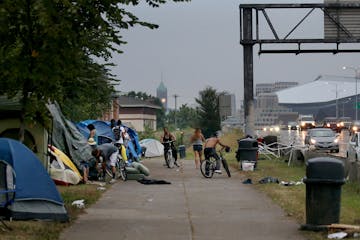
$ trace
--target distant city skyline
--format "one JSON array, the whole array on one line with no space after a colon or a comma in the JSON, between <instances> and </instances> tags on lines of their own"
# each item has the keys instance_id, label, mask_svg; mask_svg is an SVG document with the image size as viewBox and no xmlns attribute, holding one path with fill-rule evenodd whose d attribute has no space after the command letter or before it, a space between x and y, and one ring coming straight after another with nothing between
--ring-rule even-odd
<instances>
[{"instance_id":1,"label":"distant city skyline","mask_svg":"<svg viewBox=\"0 0 360 240\"><path fill-rule=\"evenodd\" d=\"M156 96L156 89L162 79L168 91L168 108L174 108L174 94L178 95L177 102L178 107L186 103L192 106L199 92L209 86L221 91L225 91L236 96L236 106L240 108L243 97L243 49L239 42L239 3L264 3L259 0L245 1L229 0L225 1L211 0L194 0L187 3L174 3L170 2L158 8L152 8L143 3L136 7L130 9L141 19L161 25L158 30L153 30L137 27L123 32L124 40L129 43L122 47L124 54L116 55L111 59L117 66L112 68L112 72L122 81L117 89L124 92L133 91L141 91ZM320 75L354 76L354 72L350 70L343 70L342 66L360 66L360 54L304 54L300 55L288 54L276 55L272 54L256 55L259 46L254 46L254 84L292 81L301 84L312 81ZM271 20L280 24L279 34L286 34L304 14L303 12L296 14L289 13L273 14L269 12ZM317 24L305 23L304 29L300 28L295 34L300 34L306 31L315 37L323 37L323 19L321 14L315 14L313 18ZM265 3L290 3L286 0L278 0L276 1L268 1ZM295 3L322 3L323 1L299 1Z\"/></svg>"}]
</instances>

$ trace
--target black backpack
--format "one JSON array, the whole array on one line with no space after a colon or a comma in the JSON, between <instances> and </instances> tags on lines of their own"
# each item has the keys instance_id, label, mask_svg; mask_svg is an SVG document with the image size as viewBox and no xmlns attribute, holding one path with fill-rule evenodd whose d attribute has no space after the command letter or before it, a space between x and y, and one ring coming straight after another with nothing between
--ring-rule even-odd
<instances>
[{"instance_id":1,"label":"black backpack","mask_svg":"<svg viewBox=\"0 0 360 240\"><path fill-rule=\"evenodd\" d=\"M120 140L121 136L120 135L120 128L121 127L118 126L114 127L113 131L114 135L116 141Z\"/></svg>"}]
</instances>

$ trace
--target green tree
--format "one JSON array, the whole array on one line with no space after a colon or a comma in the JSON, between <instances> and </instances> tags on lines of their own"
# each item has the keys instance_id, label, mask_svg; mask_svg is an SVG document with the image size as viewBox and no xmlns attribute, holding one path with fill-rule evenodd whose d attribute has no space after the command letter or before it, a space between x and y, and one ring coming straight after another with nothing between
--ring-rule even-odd
<instances>
[{"instance_id":1,"label":"green tree","mask_svg":"<svg viewBox=\"0 0 360 240\"><path fill-rule=\"evenodd\" d=\"M199 126L202 130L205 137L209 137L213 132L220 130L220 126L219 103L219 94L213 87L208 87L203 90L199 92L199 98L195 98L195 100L199 105L197 109L199 119L198 122Z\"/></svg>"},{"instance_id":2,"label":"green tree","mask_svg":"<svg viewBox=\"0 0 360 240\"><path fill-rule=\"evenodd\" d=\"M198 119L198 115L196 109L190 107L186 104L184 104L180 106L180 107L176 112L176 114L174 110L170 110L167 115L167 119L169 123L175 123L175 113L176 115L177 128L183 129L189 127L194 127L197 125Z\"/></svg>"},{"instance_id":3,"label":"green tree","mask_svg":"<svg viewBox=\"0 0 360 240\"><path fill-rule=\"evenodd\" d=\"M97 58L106 61L111 59L113 53L122 53L120 47L127 42L122 39L121 30L139 25L154 29L157 25L141 21L133 14L124 8L128 5L138 5L140 0L87 0L55 0L2 0L0 4L0 94L5 94L9 97L19 96L22 107L20 136L23 136L25 121L33 121L46 118L45 103L56 100L62 105L66 104L68 108L75 110L74 105L90 106L90 112L98 111L106 106L100 103L108 99L113 89L114 80L108 70L107 64L100 64L92 59ZM165 3L166 0L145 0L153 8ZM172 0L176 2L189 0Z\"/></svg>"}]
</instances>

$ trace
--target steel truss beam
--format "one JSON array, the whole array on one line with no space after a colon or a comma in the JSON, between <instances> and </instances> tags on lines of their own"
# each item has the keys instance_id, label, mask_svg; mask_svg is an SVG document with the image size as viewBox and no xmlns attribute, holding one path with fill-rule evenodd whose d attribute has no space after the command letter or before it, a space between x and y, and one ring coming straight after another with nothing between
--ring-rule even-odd
<instances>
[{"instance_id":1,"label":"steel truss beam","mask_svg":"<svg viewBox=\"0 0 360 240\"><path fill-rule=\"evenodd\" d=\"M259 43L259 54L272 53L278 54L291 53L295 54L308 53L345 53L360 52L360 49L339 49L339 45L343 43L360 43L360 38L357 38L335 17L327 10L360 9L360 3L328 3L326 4L242 4L239 6L240 14L240 44L243 45L244 51L244 98L245 132L247 134L253 135L254 131L254 124L255 116L254 112L253 65L253 46ZM318 8L337 26L338 32L345 34L346 38L330 39L308 39L290 38L291 34ZM266 11L268 9L310 9L302 19L286 34L284 38L280 38L269 16ZM263 15L266 21L269 26L274 38L268 39L261 39L259 32L259 14ZM332 49L302 49L302 46L308 44L336 44L336 47ZM270 45L273 44L293 44L298 48L286 49L263 49L263 45ZM255 38L253 35L253 17L255 11Z\"/></svg>"}]
</instances>

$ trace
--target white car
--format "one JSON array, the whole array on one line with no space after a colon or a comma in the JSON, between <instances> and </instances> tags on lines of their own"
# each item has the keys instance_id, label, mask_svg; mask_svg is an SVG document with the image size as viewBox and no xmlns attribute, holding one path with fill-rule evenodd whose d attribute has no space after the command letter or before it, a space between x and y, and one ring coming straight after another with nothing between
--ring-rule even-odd
<instances>
[{"instance_id":1,"label":"white car","mask_svg":"<svg viewBox=\"0 0 360 240\"><path fill-rule=\"evenodd\" d=\"M347 158L351 161L358 161L358 159L360 155L360 132L355 132L357 133L353 134L349 142L347 152Z\"/></svg>"}]
</instances>

